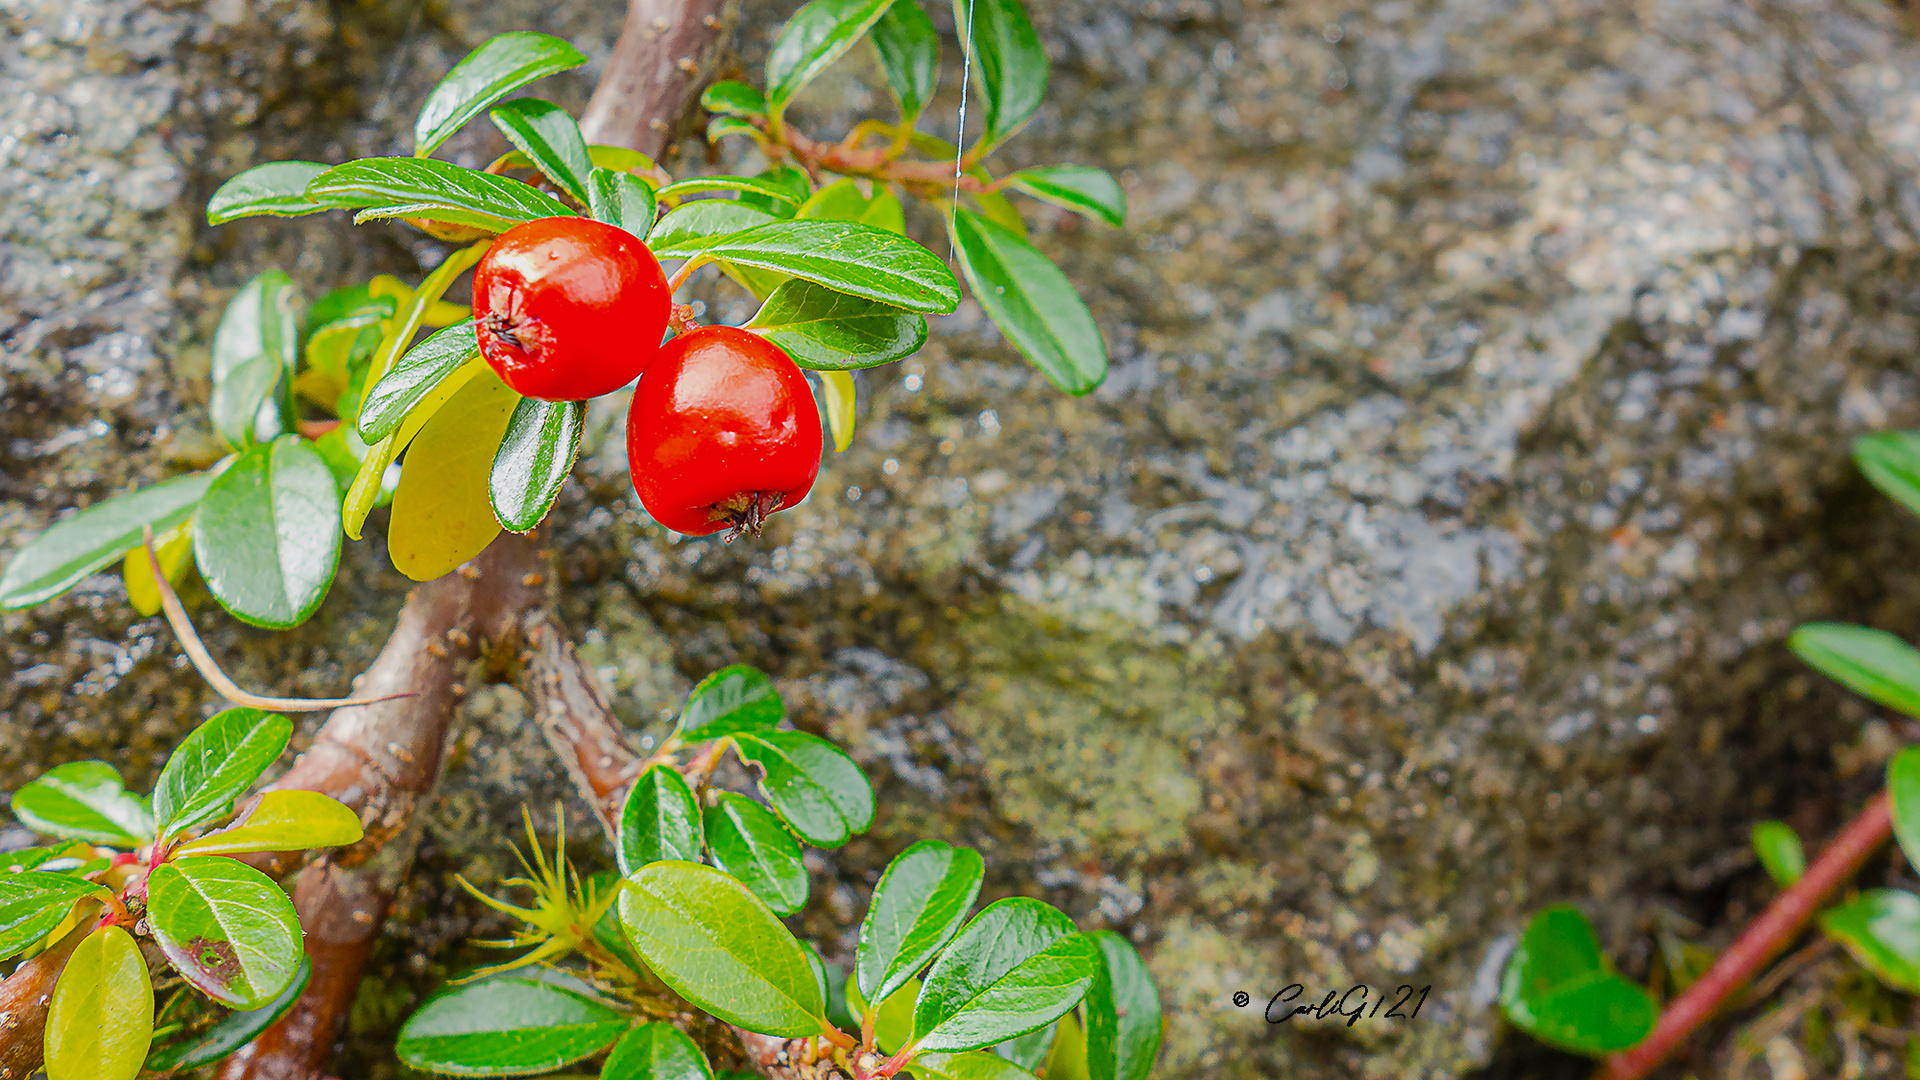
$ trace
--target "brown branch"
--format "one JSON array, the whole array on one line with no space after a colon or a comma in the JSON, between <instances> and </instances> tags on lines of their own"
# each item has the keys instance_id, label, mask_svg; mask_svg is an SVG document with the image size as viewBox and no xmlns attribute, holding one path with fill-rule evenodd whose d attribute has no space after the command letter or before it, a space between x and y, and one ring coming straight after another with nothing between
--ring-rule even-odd
<instances>
[{"instance_id":1,"label":"brown branch","mask_svg":"<svg viewBox=\"0 0 1920 1080\"><path fill-rule=\"evenodd\" d=\"M600 82L580 122L589 143L622 145L658 159L678 132L682 118L724 58L729 34L738 20L740 0L631 0L625 24Z\"/></svg>"},{"instance_id":2,"label":"brown branch","mask_svg":"<svg viewBox=\"0 0 1920 1080\"><path fill-rule=\"evenodd\" d=\"M526 689L542 731L614 844L618 843L618 821L627 792L645 764L642 757L630 744L624 729L611 710L594 674L579 658L574 646L545 610L527 618L524 635L532 653L526 674Z\"/></svg>"},{"instance_id":3,"label":"brown branch","mask_svg":"<svg viewBox=\"0 0 1920 1080\"><path fill-rule=\"evenodd\" d=\"M1608 1080L1642 1080L1673 1053L1724 1004L1728 997L1746 984L1798 937L1821 907L1893 834L1887 793L1883 790L1837 835L1798 881L1780 894L1690 988L1666 1006L1651 1033L1637 1046L1609 1058L1601 1074Z\"/></svg>"},{"instance_id":4,"label":"brown branch","mask_svg":"<svg viewBox=\"0 0 1920 1080\"><path fill-rule=\"evenodd\" d=\"M368 695L410 690L413 697L335 710L306 754L273 786L317 791L341 800L360 814L368 833L359 844L322 855L301 872L293 894L314 968L310 983L289 1015L220 1066L221 1080L305 1080L324 1072L392 899L411 867L419 824L418 809L437 784L451 716L471 664L491 649L512 648L520 613L542 602L539 552L534 538L504 534L480 557L457 572L415 588L381 654L356 685Z\"/></svg>"}]
</instances>

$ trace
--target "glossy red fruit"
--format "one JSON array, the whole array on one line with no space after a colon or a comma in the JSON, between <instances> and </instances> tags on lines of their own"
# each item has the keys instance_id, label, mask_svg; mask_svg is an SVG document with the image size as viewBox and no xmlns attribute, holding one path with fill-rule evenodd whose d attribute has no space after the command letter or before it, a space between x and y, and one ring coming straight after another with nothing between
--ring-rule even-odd
<instances>
[{"instance_id":1,"label":"glossy red fruit","mask_svg":"<svg viewBox=\"0 0 1920 1080\"><path fill-rule=\"evenodd\" d=\"M676 337L665 345L638 383L628 419L629 464L636 491L649 514L666 527L685 534L704 535L726 529L757 534L767 515L797 504L810 490L820 466L823 434L814 397L803 373L781 349L756 335L733 327L704 327Z\"/></svg>"},{"instance_id":2,"label":"glossy red fruit","mask_svg":"<svg viewBox=\"0 0 1920 1080\"><path fill-rule=\"evenodd\" d=\"M640 240L623 229L583 217L554 217L523 223L498 236L474 271L473 309L482 355L505 383L523 396L558 401L583 400L618 390L639 375L659 352L671 305L671 294L659 263Z\"/></svg>"}]
</instances>

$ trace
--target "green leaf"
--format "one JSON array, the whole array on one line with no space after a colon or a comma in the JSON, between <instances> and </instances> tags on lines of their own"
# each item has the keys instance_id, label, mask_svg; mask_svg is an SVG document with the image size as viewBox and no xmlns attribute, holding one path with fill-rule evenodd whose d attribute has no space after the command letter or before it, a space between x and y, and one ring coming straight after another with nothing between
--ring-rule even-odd
<instances>
[{"instance_id":1,"label":"green leaf","mask_svg":"<svg viewBox=\"0 0 1920 1080\"><path fill-rule=\"evenodd\" d=\"M9 958L35 945L64 922L77 902L90 896L106 892L103 886L75 877L34 870L0 873L0 961Z\"/></svg>"},{"instance_id":2,"label":"green leaf","mask_svg":"<svg viewBox=\"0 0 1920 1080\"><path fill-rule=\"evenodd\" d=\"M976 1050L959 1053L941 1053L933 1052L916 1055L907 1065L906 1072L920 1080L1031 1080L1036 1071L989 1052ZM899 0L904 4L911 0Z\"/></svg>"},{"instance_id":3,"label":"green leaf","mask_svg":"<svg viewBox=\"0 0 1920 1080\"><path fill-rule=\"evenodd\" d=\"M773 730L785 716L784 705L768 677L750 665L734 664L711 673L693 689L681 714L675 733L684 741L695 742L731 735Z\"/></svg>"},{"instance_id":4,"label":"green leaf","mask_svg":"<svg viewBox=\"0 0 1920 1080\"><path fill-rule=\"evenodd\" d=\"M1126 196L1117 181L1106 171L1096 168L1073 165L1057 165L1020 170L1007 178L1011 186L1026 193L1085 215L1105 221L1117 228L1124 227L1126 214Z\"/></svg>"},{"instance_id":5,"label":"green leaf","mask_svg":"<svg viewBox=\"0 0 1920 1080\"><path fill-rule=\"evenodd\" d=\"M882 188L875 193L868 207L860 219L862 223L900 235L905 236L904 211L900 200L890 189Z\"/></svg>"},{"instance_id":6,"label":"green leaf","mask_svg":"<svg viewBox=\"0 0 1920 1080\"><path fill-rule=\"evenodd\" d=\"M247 623L271 629L285 629L300 624L317 609L333 579L341 547L341 519L338 489L330 469L308 442L291 435L244 452L209 488L194 519L195 562L209 590L225 609Z\"/></svg>"},{"instance_id":7,"label":"green leaf","mask_svg":"<svg viewBox=\"0 0 1920 1080\"><path fill-rule=\"evenodd\" d=\"M937 30L917 0L895 0L873 26L871 37L876 47L891 90L899 106L902 124L913 125L932 99L939 81L941 45Z\"/></svg>"},{"instance_id":8,"label":"green leaf","mask_svg":"<svg viewBox=\"0 0 1920 1080\"><path fill-rule=\"evenodd\" d=\"M731 792L720 792L716 803L707 807L704 816L705 836L716 866L742 881L778 915L792 914L804 907L810 886L799 845L774 815L748 797Z\"/></svg>"},{"instance_id":9,"label":"green leaf","mask_svg":"<svg viewBox=\"0 0 1920 1080\"><path fill-rule=\"evenodd\" d=\"M74 850L82 846L76 841L66 841L50 845L21 849L0 853L0 875L30 870L60 859L77 859L81 855Z\"/></svg>"},{"instance_id":10,"label":"green leaf","mask_svg":"<svg viewBox=\"0 0 1920 1080\"><path fill-rule=\"evenodd\" d=\"M1029 1073L1038 1072L1046 1063L1055 1041L1059 1027L1057 1023L1036 1029L1026 1034L1000 1044L991 1050L991 1054L1018 1065Z\"/></svg>"},{"instance_id":11,"label":"green leaf","mask_svg":"<svg viewBox=\"0 0 1920 1080\"><path fill-rule=\"evenodd\" d=\"M1805 868L1804 849L1798 836L1788 825L1779 821L1763 821L1755 825L1751 832L1751 843L1763 867L1776 884L1782 888L1789 887L1803 875Z\"/></svg>"},{"instance_id":12,"label":"green leaf","mask_svg":"<svg viewBox=\"0 0 1920 1080\"><path fill-rule=\"evenodd\" d=\"M860 928L854 980L864 1001L886 1002L934 958L961 927L979 891L983 877L983 859L971 848L956 848L934 839L914 844L891 861L874 890L869 910Z\"/></svg>"},{"instance_id":13,"label":"green leaf","mask_svg":"<svg viewBox=\"0 0 1920 1080\"><path fill-rule=\"evenodd\" d=\"M655 191L635 177L596 166L592 171L588 183L588 204L595 219L624 229L638 238L644 239L652 227L657 208Z\"/></svg>"},{"instance_id":14,"label":"green leaf","mask_svg":"<svg viewBox=\"0 0 1920 1080\"><path fill-rule=\"evenodd\" d=\"M235 1008L249 1010L266 1006L286 990L299 972L303 935L292 902L276 883L257 870L231 858L200 856L174 859L154 869L149 879L148 913L155 940L169 960L203 993Z\"/></svg>"},{"instance_id":15,"label":"green leaf","mask_svg":"<svg viewBox=\"0 0 1920 1080\"><path fill-rule=\"evenodd\" d=\"M874 1030L876 1043L884 1053L897 1053L912 1037L914 1004L922 985L919 979L911 978L875 1010ZM860 995L856 984L848 984L846 990L848 1007L864 1015L870 1005Z\"/></svg>"},{"instance_id":16,"label":"green leaf","mask_svg":"<svg viewBox=\"0 0 1920 1080\"><path fill-rule=\"evenodd\" d=\"M705 1056L691 1039L670 1023L655 1021L632 1028L616 1043L601 1072L601 1080L712 1080L713 1074Z\"/></svg>"},{"instance_id":17,"label":"green leaf","mask_svg":"<svg viewBox=\"0 0 1920 1080\"><path fill-rule=\"evenodd\" d=\"M441 329L412 348L366 392L357 421L360 436L370 444L397 431L409 412L446 378L466 363L478 361L480 357L475 324L470 320Z\"/></svg>"},{"instance_id":18,"label":"green leaf","mask_svg":"<svg viewBox=\"0 0 1920 1080\"><path fill-rule=\"evenodd\" d=\"M735 734L736 750L742 759L761 766L760 791L793 831L814 845L825 848L837 847L871 826L874 809L872 788L863 772L850 757L827 740L799 731L762 731Z\"/></svg>"},{"instance_id":19,"label":"green leaf","mask_svg":"<svg viewBox=\"0 0 1920 1080\"><path fill-rule=\"evenodd\" d=\"M339 207L361 208L356 221L380 217L413 216L500 232L520 223L542 218L575 216L565 204L528 184L429 158L364 158L336 166L312 181L308 194Z\"/></svg>"},{"instance_id":20,"label":"green leaf","mask_svg":"<svg viewBox=\"0 0 1920 1080\"><path fill-rule=\"evenodd\" d=\"M551 508L567 478L576 459L584 427L586 403L582 401L556 402L524 397L516 405L494 459L489 480L489 493L496 517L504 529L524 533L537 527Z\"/></svg>"},{"instance_id":21,"label":"green leaf","mask_svg":"<svg viewBox=\"0 0 1920 1080\"><path fill-rule=\"evenodd\" d=\"M309 337L326 329L360 328L374 325L393 316L397 308L396 298L391 295L375 295L367 284L339 288L328 292L310 306L304 318L305 332Z\"/></svg>"},{"instance_id":22,"label":"green leaf","mask_svg":"<svg viewBox=\"0 0 1920 1080\"><path fill-rule=\"evenodd\" d=\"M883 230L851 222L808 220L776 221L727 235L654 247L656 256L696 259L777 272L812 281L846 293L919 312L948 313L958 307L958 284L944 264L919 244Z\"/></svg>"},{"instance_id":23,"label":"green leaf","mask_svg":"<svg viewBox=\"0 0 1920 1080\"><path fill-rule=\"evenodd\" d=\"M155 822L144 798L125 791L118 773L104 762L88 761L60 765L18 789L11 798L11 810L17 819L38 833L132 849L154 839Z\"/></svg>"},{"instance_id":24,"label":"green leaf","mask_svg":"<svg viewBox=\"0 0 1920 1080\"><path fill-rule=\"evenodd\" d=\"M796 218L810 219L860 221L871 202L852 178L844 178L825 186L807 196L792 215Z\"/></svg>"},{"instance_id":25,"label":"green leaf","mask_svg":"<svg viewBox=\"0 0 1920 1080\"><path fill-rule=\"evenodd\" d=\"M623 876L649 863L668 859L698 862L706 845L701 811L690 788L676 770L666 765L653 765L641 775L623 805L619 828L617 863Z\"/></svg>"},{"instance_id":26,"label":"green leaf","mask_svg":"<svg viewBox=\"0 0 1920 1080\"><path fill-rule=\"evenodd\" d=\"M753 117L765 115L767 108L766 97L758 90L746 83L733 80L722 80L711 85L702 93L701 104L708 112L737 117Z\"/></svg>"},{"instance_id":27,"label":"green leaf","mask_svg":"<svg viewBox=\"0 0 1920 1080\"><path fill-rule=\"evenodd\" d=\"M1501 1006L1513 1024L1549 1045L1595 1057L1636 1045L1653 1028L1659 1006L1644 989L1615 973L1602 954L1599 941L1586 917L1570 905L1555 905L1536 913L1503 971L1500 996Z\"/></svg>"},{"instance_id":28,"label":"green leaf","mask_svg":"<svg viewBox=\"0 0 1920 1080\"><path fill-rule=\"evenodd\" d=\"M721 871L689 862L662 860L632 873L620 900L621 919L636 953L671 989L719 1019L764 1034L792 1037L817 1033L827 1025L820 988L802 945L747 886Z\"/></svg>"},{"instance_id":29,"label":"green leaf","mask_svg":"<svg viewBox=\"0 0 1920 1080\"><path fill-rule=\"evenodd\" d=\"M1090 1080L1148 1080L1162 1041L1162 1007L1156 987L1135 948L1124 938L1108 929L1091 934L1103 956L1103 969L1088 991L1086 1002L1086 1051Z\"/></svg>"},{"instance_id":30,"label":"green leaf","mask_svg":"<svg viewBox=\"0 0 1920 1080\"><path fill-rule=\"evenodd\" d=\"M819 370L849 370L887 363L914 354L925 342L928 332L924 316L895 307L843 293L796 277L779 286L745 327L778 345L801 367Z\"/></svg>"},{"instance_id":31,"label":"green leaf","mask_svg":"<svg viewBox=\"0 0 1920 1080\"><path fill-rule=\"evenodd\" d=\"M153 812L163 837L207 822L227 813L237 797L246 791L285 749L293 731L292 722L284 716L252 708L228 708L192 731L167 760L153 792Z\"/></svg>"},{"instance_id":32,"label":"green leaf","mask_svg":"<svg viewBox=\"0 0 1920 1080\"><path fill-rule=\"evenodd\" d=\"M550 1072L604 1050L616 1041L629 1024L625 1015L607 1005L554 983L519 977L503 977L449 988L427 1001L401 1028L395 1050L401 1061L412 1068L455 1076L511 1076Z\"/></svg>"},{"instance_id":33,"label":"green leaf","mask_svg":"<svg viewBox=\"0 0 1920 1080\"><path fill-rule=\"evenodd\" d=\"M1856 625L1816 623L1798 627L1789 638L1789 646L1802 660L1864 697L1911 716L1920 716L1920 652L1890 633Z\"/></svg>"},{"instance_id":34,"label":"green leaf","mask_svg":"<svg viewBox=\"0 0 1920 1080\"><path fill-rule=\"evenodd\" d=\"M1920 747L1907 747L1894 756L1888 767L1887 784L1894 833L1902 851L1913 865L1920 865ZM1804 867L1804 855L1800 861Z\"/></svg>"},{"instance_id":35,"label":"green leaf","mask_svg":"<svg viewBox=\"0 0 1920 1080\"><path fill-rule=\"evenodd\" d=\"M668 185L658 190L659 197L681 199L688 195L700 192L722 190L754 193L767 199L797 207L803 199L783 185L755 177L720 175L693 178Z\"/></svg>"},{"instance_id":36,"label":"green leaf","mask_svg":"<svg viewBox=\"0 0 1920 1080\"><path fill-rule=\"evenodd\" d=\"M959 1051L993 1045L1053 1022L1080 1002L1100 971L1101 950L1089 936L1075 932L1072 921L1057 909L1032 898L1014 897L995 902L980 913L936 960L925 980L915 1007L915 1046L924 1051Z\"/></svg>"},{"instance_id":37,"label":"green leaf","mask_svg":"<svg viewBox=\"0 0 1920 1080\"><path fill-rule=\"evenodd\" d=\"M796 207L809 199L813 193L812 181L807 173L791 165L784 164L771 167L756 175L753 179L785 193L785 197L754 191L742 191L738 196L738 202L769 212L780 218L792 218Z\"/></svg>"},{"instance_id":38,"label":"green leaf","mask_svg":"<svg viewBox=\"0 0 1920 1080\"><path fill-rule=\"evenodd\" d=\"M1873 888L1821 914L1820 927L1830 937L1840 942L1852 956L1889 986L1908 993L1920 992L1920 896L1897 890Z\"/></svg>"},{"instance_id":39,"label":"green leaf","mask_svg":"<svg viewBox=\"0 0 1920 1080\"><path fill-rule=\"evenodd\" d=\"M17 552L0 576L0 611L27 608L63 594L91 574L105 568L142 543L143 529L150 526L158 537L191 517L213 479L208 473L193 473L108 498L52 525Z\"/></svg>"},{"instance_id":40,"label":"green leaf","mask_svg":"<svg viewBox=\"0 0 1920 1080\"><path fill-rule=\"evenodd\" d=\"M1862 436L1853 443L1853 457L1856 465L1875 487L1913 512L1920 513L1920 432L1883 432Z\"/></svg>"},{"instance_id":41,"label":"green leaf","mask_svg":"<svg viewBox=\"0 0 1920 1080\"><path fill-rule=\"evenodd\" d=\"M290 391L298 360L297 293L289 278L277 269L262 273L243 287L227 305L214 338L211 366L212 391L209 409L216 432L235 450L274 439L288 428L292 414Z\"/></svg>"},{"instance_id":42,"label":"green leaf","mask_svg":"<svg viewBox=\"0 0 1920 1080\"><path fill-rule=\"evenodd\" d=\"M705 131L707 141L711 144L717 143L721 138L736 135L752 138L758 142L764 140L759 128L746 120L730 116L715 116L708 120Z\"/></svg>"},{"instance_id":43,"label":"green leaf","mask_svg":"<svg viewBox=\"0 0 1920 1080\"><path fill-rule=\"evenodd\" d=\"M514 32L494 36L461 60L439 83L419 112L414 131L416 156L428 155L470 118L495 101L533 81L585 64L587 58L570 44L558 38L531 32Z\"/></svg>"},{"instance_id":44,"label":"green leaf","mask_svg":"<svg viewBox=\"0 0 1920 1080\"><path fill-rule=\"evenodd\" d=\"M766 70L767 112L777 119L795 95L864 36L893 0L811 0L788 19L768 56Z\"/></svg>"},{"instance_id":45,"label":"green leaf","mask_svg":"<svg viewBox=\"0 0 1920 1080\"><path fill-rule=\"evenodd\" d=\"M850 444L855 421L856 391L852 376L844 371L824 370L819 372L824 409L835 452L844 452Z\"/></svg>"},{"instance_id":46,"label":"green leaf","mask_svg":"<svg viewBox=\"0 0 1920 1080\"><path fill-rule=\"evenodd\" d=\"M530 160L538 170L556 185L583 203L587 201L587 177L593 167L586 142L573 118L559 106L537 98L519 98L494 107L488 116L506 138Z\"/></svg>"},{"instance_id":47,"label":"green leaf","mask_svg":"<svg viewBox=\"0 0 1920 1080\"><path fill-rule=\"evenodd\" d=\"M657 254L666 249L698 246L698 242L709 238L732 234L777 220L775 216L761 209L742 205L735 200L709 199L688 203L674 209L661 217L646 237L646 244Z\"/></svg>"},{"instance_id":48,"label":"green leaf","mask_svg":"<svg viewBox=\"0 0 1920 1080\"><path fill-rule=\"evenodd\" d=\"M154 1002L150 974L138 946L124 929L110 925L86 936L73 951L54 989L46 1016L45 1069L48 1080L134 1080L147 1054L153 1030Z\"/></svg>"},{"instance_id":49,"label":"green leaf","mask_svg":"<svg viewBox=\"0 0 1920 1080\"><path fill-rule=\"evenodd\" d=\"M363 830L357 813L325 794L295 789L277 789L262 793L243 818L228 827L183 843L173 849L174 856L207 855L228 855L267 851L295 851L350 845L362 839Z\"/></svg>"},{"instance_id":50,"label":"green leaf","mask_svg":"<svg viewBox=\"0 0 1920 1080\"><path fill-rule=\"evenodd\" d=\"M1051 64L1020 0L954 0L956 24L963 42L971 36L976 87L982 99L985 127L983 141L973 152L979 157L1022 128L1045 99ZM969 30L969 16L974 20Z\"/></svg>"},{"instance_id":51,"label":"green leaf","mask_svg":"<svg viewBox=\"0 0 1920 1080\"><path fill-rule=\"evenodd\" d=\"M973 295L1001 331L1057 386L1075 396L1087 394L1104 380L1109 363L1099 328L1063 273L1043 254L1008 229L965 210L956 210L950 221L950 234Z\"/></svg>"},{"instance_id":52,"label":"green leaf","mask_svg":"<svg viewBox=\"0 0 1920 1080\"><path fill-rule=\"evenodd\" d=\"M302 952L298 971L293 981L275 1000L258 1009L231 1013L206 1030L189 1038L154 1049L147 1058L144 1067L145 1071L157 1073L179 1072L202 1067L224 1059L251 1042L290 1010L309 981L312 968L310 959Z\"/></svg>"},{"instance_id":53,"label":"green leaf","mask_svg":"<svg viewBox=\"0 0 1920 1080\"><path fill-rule=\"evenodd\" d=\"M229 179L216 191L207 204L208 225L218 225L249 216L263 215L294 217L320 212L330 207L311 201L306 194L308 183L327 169L326 165L302 161L283 161L257 165Z\"/></svg>"}]
</instances>

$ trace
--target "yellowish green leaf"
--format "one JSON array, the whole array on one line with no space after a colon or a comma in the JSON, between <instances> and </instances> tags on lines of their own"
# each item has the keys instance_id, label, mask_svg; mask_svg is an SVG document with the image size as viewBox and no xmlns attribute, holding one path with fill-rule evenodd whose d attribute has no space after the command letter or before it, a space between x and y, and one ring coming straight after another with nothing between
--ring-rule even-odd
<instances>
[{"instance_id":1,"label":"yellowish green leaf","mask_svg":"<svg viewBox=\"0 0 1920 1080\"><path fill-rule=\"evenodd\" d=\"M416 581L438 578L481 553L500 531L489 496L489 479L495 454L520 397L489 370L479 371L423 425L410 447L393 503L388 548L395 567Z\"/></svg>"},{"instance_id":2,"label":"yellowish green leaf","mask_svg":"<svg viewBox=\"0 0 1920 1080\"><path fill-rule=\"evenodd\" d=\"M247 815L231 826L179 845L173 852L177 858L198 855L227 855L264 851L297 850L350 845L359 841L364 833L359 817L343 804L321 793L298 790L272 790L265 792Z\"/></svg>"},{"instance_id":3,"label":"yellowish green leaf","mask_svg":"<svg viewBox=\"0 0 1920 1080\"><path fill-rule=\"evenodd\" d=\"M123 573L130 604L143 616L150 617L159 613L161 606L160 594L144 546L128 551L123 563ZM185 559L192 546L192 518L154 536L154 546L159 562L170 583L178 583L184 574Z\"/></svg>"},{"instance_id":4,"label":"yellowish green leaf","mask_svg":"<svg viewBox=\"0 0 1920 1080\"><path fill-rule=\"evenodd\" d=\"M53 993L48 1013L44 1047L47 1080L134 1080L147 1055L153 1029L154 1003L149 972L138 946L125 930L113 925L86 936L76 948Z\"/></svg>"}]
</instances>

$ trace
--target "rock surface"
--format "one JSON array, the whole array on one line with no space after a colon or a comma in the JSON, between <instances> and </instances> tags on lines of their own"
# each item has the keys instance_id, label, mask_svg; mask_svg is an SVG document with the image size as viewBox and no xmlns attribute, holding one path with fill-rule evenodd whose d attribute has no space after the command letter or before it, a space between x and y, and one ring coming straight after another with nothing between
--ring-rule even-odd
<instances>
[{"instance_id":1,"label":"rock surface","mask_svg":"<svg viewBox=\"0 0 1920 1080\"><path fill-rule=\"evenodd\" d=\"M1036 236L1089 298L1116 361L1100 392L1070 401L1032 373L968 304L913 362L861 376L860 431L799 510L780 516L759 544L674 543L633 507L616 437L588 457L556 515L566 611L631 724L657 726L699 674L738 659L776 672L797 721L851 745L880 781L887 809L870 837L818 860L806 929L844 956L872 873L911 838L936 835L984 849L993 891L1043 894L1089 926L1126 929L1147 952L1170 1009L1165 1076L1446 1077L1537 1060L1491 1005L1500 961L1528 911L1558 899L1583 903L1631 973L1651 963L1648 929L1674 911L1727 934L1759 887L1741 841L1754 819L1782 815L1821 835L1868 789L1895 730L1798 668L1778 643L1796 621L1837 616L1919 633L1909 523L1851 475L1845 448L1859 431L1915 423L1920 302L1920 56L1890 7L1775 2L1246 4L1217 0L1034 3L1056 69L1049 104L1004 154L1012 165L1071 160L1115 170L1133 203L1125 233L1029 205ZM567 5L564 25L522 0L430 5L25 0L0 7L0 176L1 552L11 552L66 508L205 459L206 340L225 296L258 270L281 264L314 292L383 269L411 274L438 249L397 227L305 222L200 228L197 206L221 179L256 159L401 151L412 108L450 62L490 32L538 25L603 58L619 22L615 0ZM176 735L215 707L156 620L135 620L105 575L58 602L1 618L0 789L62 761L98 755L149 778ZM481 693L382 974L364 993L345 1077L393 1071L381 1038L448 966L479 913L448 888L450 873L506 870L500 820L562 796L516 694ZM334 693L373 655L404 589L376 540L356 546L321 616L286 636L240 629L203 602L198 617L243 682L281 692ZM1304 1030L1263 1024L1258 1003L1289 985L1433 986L1418 1020ZM855 61L821 85L811 123L878 108ZM720 318L745 318L741 293L703 292ZM547 89L577 105L593 69ZM490 150L477 130L453 152L475 163ZM742 35L748 65L765 53L764 30ZM953 67L936 112L952 133ZM750 4L749 26L792 5Z\"/></svg>"}]
</instances>

